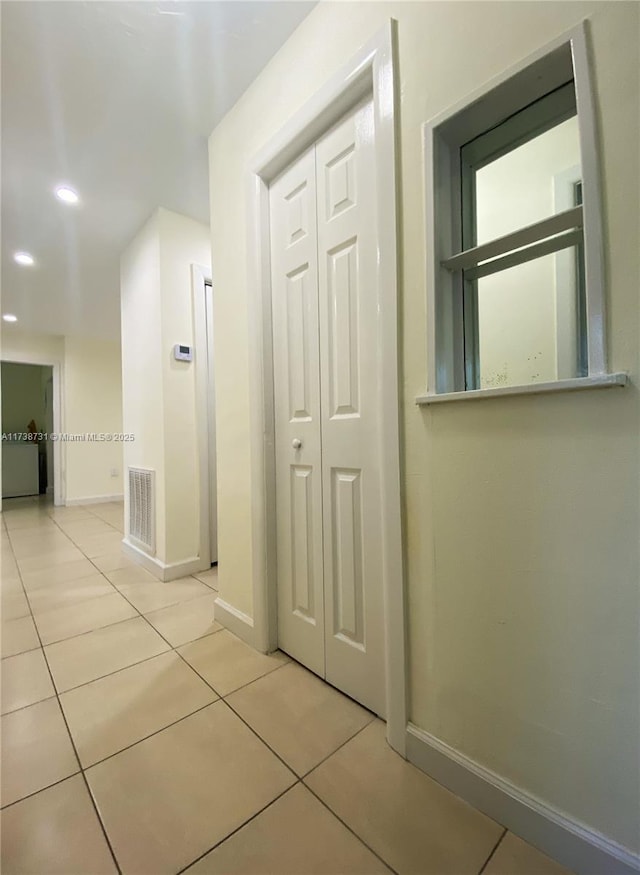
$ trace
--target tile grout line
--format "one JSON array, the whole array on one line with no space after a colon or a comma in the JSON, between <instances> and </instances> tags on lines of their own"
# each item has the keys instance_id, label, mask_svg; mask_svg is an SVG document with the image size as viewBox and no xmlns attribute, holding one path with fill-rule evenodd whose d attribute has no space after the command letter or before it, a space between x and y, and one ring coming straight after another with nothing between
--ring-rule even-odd
<instances>
[{"instance_id":1,"label":"tile grout line","mask_svg":"<svg viewBox=\"0 0 640 875\"><path fill-rule=\"evenodd\" d=\"M86 554L80 544L76 541L66 532L64 530L57 520L52 517L50 517L64 535L85 555L87 559L92 560ZM113 530L113 531L123 535L124 533L108 522L91 511L88 511L90 514ZM106 532L103 534L112 534L112 532Z\"/></svg>"},{"instance_id":2,"label":"tile grout line","mask_svg":"<svg viewBox=\"0 0 640 875\"><path fill-rule=\"evenodd\" d=\"M87 770L108 760L127 750L138 745L165 730L175 725L209 707L219 702L223 702L228 705L226 701L226 697L234 694L267 676L291 663L285 663L271 670L265 674L233 690L225 696L221 696L187 661L182 658L186 663L187 667L191 669L196 676L215 694L216 698L205 704L160 727L152 732L133 742L90 764L85 766L81 764L81 768ZM61 697L67 694L83 687L88 686L96 682L120 673L129 669L166 655L172 653L179 657L181 656L173 648L146 658L145 659L86 682L75 687L65 690L59 692L57 696ZM296 773L294 773L300 782L316 768L323 763L343 746L350 741L376 718L375 717L364 726L360 728L333 751L316 764L307 772L303 775L298 777ZM57 697L55 691L52 695L15 709L0 716L7 716L41 703ZM210 634L178 646L185 646L196 641L203 640L217 633L210 633ZM24 799L36 794L42 791L39 790L3 807L9 807ZM248 724L247 724L265 745L271 749L266 741ZM235 710L229 705L230 709L236 714ZM59 783L67 778L65 778L55 783ZM291 766L286 766L292 771ZM47 789L54 784L42 789ZM244 723L243 718L238 715Z\"/></svg>"},{"instance_id":3,"label":"tile grout line","mask_svg":"<svg viewBox=\"0 0 640 875\"><path fill-rule=\"evenodd\" d=\"M303 781L303 785L334 817L379 860L395 875L400 875L393 867L360 836L356 833L354 829L345 822L342 817L329 806L308 784ZM367 727L363 727L362 731Z\"/></svg>"},{"instance_id":4,"label":"tile grout line","mask_svg":"<svg viewBox=\"0 0 640 875\"><path fill-rule=\"evenodd\" d=\"M498 848L502 842L508 831L508 828L503 828L503 831L498 840L495 844L487 858L484 863L479 870L478 875L482 875L485 871L489 863L495 854Z\"/></svg>"},{"instance_id":5,"label":"tile grout line","mask_svg":"<svg viewBox=\"0 0 640 875\"><path fill-rule=\"evenodd\" d=\"M110 593L106 595L91 596L76 603L79 604L91 603L101 598L105 598L109 595L116 594L120 596L139 614L142 614L139 610L118 588L118 586L108 579L105 573L101 572L98 569L98 572L113 589L115 593ZM135 617L129 617L119 620L117 620L104 626L98 626L98 627L74 634L58 640L49 642L42 646L49 646L63 642L75 638L81 637L92 632L112 626L117 625L131 619L135 619ZM152 613L170 608L175 608L181 605L185 605L200 598L208 597L211 593L205 593L207 594L192 597L184 601L180 601L173 604L166 605L160 608L147 612ZM49 586L53 589L58 583L63 584L69 584L74 583L80 580L83 580L94 575L86 575L88 577L78 578L68 581L59 581ZM57 610L63 610L67 607L72 607L75 605L63 605L59 607L40 612L40 613L45 614ZM30 598L27 590L25 588L25 594L30 606ZM35 590L36 592L42 589L48 589L50 587L39 587ZM212 593L217 591L211 589L210 592ZM24 619L24 617L20 618L13 618L16 619ZM145 580L139 583L144 584ZM35 622L35 613L33 616ZM20 655L18 654L10 654L13 655ZM192 642L185 642L185 644ZM29 651L21 651L25 652ZM6 658L10 657L2 657Z\"/></svg>"},{"instance_id":6,"label":"tile grout line","mask_svg":"<svg viewBox=\"0 0 640 875\"><path fill-rule=\"evenodd\" d=\"M219 698L205 704L186 714L168 724L157 729L148 735L119 749L108 755L86 766L81 766L82 769L87 771L106 762L124 752L133 748L166 730L180 723L222 700Z\"/></svg>"},{"instance_id":7,"label":"tile grout line","mask_svg":"<svg viewBox=\"0 0 640 875\"><path fill-rule=\"evenodd\" d=\"M47 519L51 520L53 524L63 536L76 549L83 554L83 556L91 561L77 541L76 541L63 529L58 520L48 514L47 515ZM13 539L8 529L7 531L11 543L11 547L14 557L14 559L19 569L19 563L20 561L15 553L15 549L13 543ZM95 515L94 515L96 519L107 525L115 531L121 533L115 527ZM106 532L102 534L113 534L110 532ZM40 555L47 555L46 551L45 553Z\"/></svg>"},{"instance_id":8,"label":"tile grout line","mask_svg":"<svg viewBox=\"0 0 640 875\"><path fill-rule=\"evenodd\" d=\"M28 598L20 569L18 567L18 572L23 591L28 603L31 614L31 618L39 640L43 656L51 682L55 691L55 696L59 710L63 720L72 749L78 765L87 792L106 842L108 848L118 873L122 875L122 871L120 867L106 829L99 812L98 807L92 793L78 754L77 748L70 729L55 683L53 675L35 620ZM49 789L45 787L40 789ZM74 776L70 775L67 778Z\"/></svg>"},{"instance_id":9,"label":"tile grout line","mask_svg":"<svg viewBox=\"0 0 640 875\"><path fill-rule=\"evenodd\" d=\"M193 861L177 874L180 875L209 853L216 847L224 842L277 800L296 785L300 784L311 793L324 808L333 816L363 845L395 875L399 874L360 836L321 798L305 783L304 779L363 731L377 718L374 714L370 720L302 776L298 776L294 770L244 718L233 707L223 696L219 697L230 709L271 752L292 772L296 780L291 786L262 809L246 821L234 831L222 839L202 855ZM268 675L264 675L245 685L245 687L257 682ZM289 662L266 674L271 674L281 668L293 663ZM234 690L226 695L230 696L239 690Z\"/></svg>"},{"instance_id":10,"label":"tile grout line","mask_svg":"<svg viewBox=\"0 0 640 875\"><path fill-rule=\"evenodd\" d=\"M45 644L41 644L42 648L59 644L72 639L81 637L106 628L124 623L132 619L136 619L136 617L128 617L123 619L112 622L104 626L100 626L54 641L48 642ZM106 575L107 574L99 569L95 564L90 557L85 556L86 560L90 562L96 570L99 575L104 578L105 582L111 586L114 592L106 595L116 594L126 601L137 613L140 616L145 616L124 594L120 592L117 585L112 582ZM209 592L204 595L197 596L178 603L167 605L148 613L153 613L157 610L163 610L169 608L174 608L188 603L195 600L209 596ZM30 610L30 614L25 616L31 616L35 625L37 625L36 616L32 609L29 594L21 580L24 593ZM95 596L84 599L77 604L81 604L85 602L92 602L98 599L108 597L103 595L101 596ZM20 655L37 649L37 647L1 658L5 659ZM60 607L41 612L43 614L49 613L55 610L64 610L66 606L62 606ZM86 578L77 578L70 581L58 581L54 586L58 583L73 583L77 580L81 580ZM196 581L208 587L211 593L217 592L201 581ZM47 588L46 586L44 587L38 587L36 591ZM189 643L193 643L190 641L178 646L184 646ZM24 619L24 617L19 618L13 618L16 619ZM218 632L222 630L214 630ZM93 575L87 575L88 577ZM173 647L168 643L170 647Z\"/></svg>"},{"instance_id":11,"label":"tile grout line","mask_svg":"<svg viewBox=\"0 0 640 875\"><path fill-rule=\"evenodd\" d=\"M296 782L301 780L294 770L283 758L283 757L274 750L269 743L264 740L259 734L255 728L251 726L243 716L225 699L223 699L226 705L231 711L251 732L268 749L293 775L296 779ZM280 666L281 669L284 666Z\"/></svg>"},{"instance_id":12,"label":"tile grout line","mask_svg":"<svg viewBox=\"0 0 640 875\"><path fill-rule=\"evenodd\" d=\"M301 780L290 766L283 760L281 756L274 751L260 736L254 728L248 724L246 720L227 702L225 696L220 695L213 685L206 680L195 667L190 664L177 648L173 647L166 637L153 626L146 616L139 611L136 606L129 602L132 606L148 624L168 645L171 649L202 681L207 686L218 696L218 702L223 702L229 709L249 730L258 740L262 744L276 757L291 774L295 779L293 783L274 799L273 799L262 809L238 826L234 832L236 832L248 823L255 817L273 803L296 784L301 782ZM196 860L192 860L188 865L179 871L178 875L196 863L202 857L198 857ZM232 832L211 848L206 851L202 856L208 854L212 849L235 833ZM262 676L263 677L276 671L282 668L289 663L288 662L278 666L271 671ZM204 706L201 710L216 704L216 701ZM158 730L154 734L164 731L168 727L164 727ZM180 722L188 717L193 715L184 715L186 716L175 722ZM142 739L132 745L132 747L140 743L147 739ZM252 683L261 678L257 678L248 683ZM231 692L236 692L236 689L225 695L231 695ZM127 596L122 596L128 601ZM111 756L116 756L119 751Z\"/></svg>"},{"instance_id":13,"label":"tile grout line","mask_svg":"<svg viewBox=\"0 0 640 875\"><path fill-rule=\"evenodd\" d=\"M295 775L295 773L284 761L258 734L235 710L226 700L225 696L221 695L209 681L192 665L188 661L178 649L174 648L165 636L154 627L145 615L139 612L141 616L148 624L169 646L176 655L219 697L219 700L223 701L230 709L250 730L285 766L288 769ZM283 667L283 665L279 665L271 671L275 671ZM136 611L135 605L132 605ZM226 695L231 695L231 693L227 693ZM271 672L265 673L270 675ZM126 599L126 595L122 597Z\"/></svg>"},{"instance_id":14,"label":"tile grout line","mask_svg":"<svg viewBox=\"0 0 640 875\"><path fill-rule=\"evenodd\" d=\"M228 697L244 689L254 683L286 667L291 662L287 661L270 669L262 675L244 683L225 694L219 697L225 701ZM197 670L190 666L195 671L198 676L202 678L205 683L209 683L204 678ZM229 631L224 628L218 631ZM209 685L213 690L214 688L210 683Z\"/></svg>"},{"instance_id":15,"label":"tile grout line","mask_svg":"<svg viewBox=\"0 0 640 875\"><path fill-rule=\"evenodd\" d=\"M97 567L87 555L81 545L63 529L58 520L47 511L46 516L59 531L75 548L79 550L88 561L97 568ZM96 514L92 511L85 511L91 516L119 534L123 534L123 532L101 517ZM3 520L10 542L11 549L20 574L22 573L19 567L19 561L15 553L12 537L5 521ZM31 527L19 528L14 531L24 530ZM36 525L33 527L35 531L40 527ZM106 532L102 534L112 534L112 532ZM98 568L99 573L104 573Z\"/></svg>"},{"instance_id":16,"label":"tile grout line","mask_svg":"<svg viewBox=\"0 0 640 875\"><path fill-rule=\"evenodd\" d=\"M354 835L354 837L366 847L386 866L397 875L391 866L385 861L359 836L321 799L304 782L304 778L346 744L354 738L375 720L375 716L356 732L348 739L340 745L319 763L303 776L298 776L291 766L273 749L265 739L261 737L257 730L249 724L239 712L227 701L227 697L238 691L239 688L228 693L224 696L219 694L217 690L184 658L182 654L174 648L172 648L177 654L212 690L219 697L218 701L222 701L241 721L263 745L268 748L271 752L292 774L296 780L288 789L290 789L298 783L302 783L304 787L312 793L316 799ZM191 861L185 869L180 870L179 875L184 872L190 867L224 841L232 836L235 833L232 832L211 848L195 860ZM252 683L256 682L291 663L287 662L264 675L249 682L243 686L248 686ZM261 812L258 812L238 827L237 831L248 823ZM274 803L279 796L268 804L265 808Z\"/></svg>"},{"instance_id":17,"label":"tile grout line","mask_svg":"<svg viewBox=\"0 0 640 875\"><path fill-rule=\"evenodd\" d=\"M154 627L145 614L144 614L128 599L126 595L122 594L122 596L157 635L161 637L169 647L171 651L177 655L185 664L192 671L200 678L203 683L213 691L218 698L218 701L223 701L229 708L249 729L258 739L258 740L268 748L296 778L298 777L292 769L259 735L235 710L226 700L226 696L231 695L231 692L237 692L236 688L225 696L220 694L210 682L192 665L188 661L178 649L172 645L170 641L158 630ZM288 663L277 666L269 672L265 673L262 677L272 673L283 667ZM142 739L134 744L138 744L145 739ZM203 639L194 639L198 641ZM181 647L187 645L178 645ZM215 704L213 701L210 705ZM204 636L205 638L211 636ZM222 629L217 632L223 631ZM215 632L212 634L218 634Z\"/></svg>"},{"instance_id":18,"label":"tile grout line","mask_svg":"<svg viewBox=\"0 0 640 875\"><path fill-rule=\"evenodd\" d=\"M31 792L22 797L4 805L0 808L0 812L4 813L6 811L27 800L31 799L39 794L56 787L74 777L81 776L83 771L79 767L78 770L39 789Z\"/></svg>"},{"instance_id":19,"label":"tile grout line","mask_svg":"<svg viewBox=\"0 0 640 875\"><path fill-rule=\"evenodd\" d=\"M0 715L0 717L6 717L12 714L18 713L34 705L47 701L55 697L55 691L53 694L45 696L45 697L29 703L30 704L20 706L9 711L3 712ZM33 651L27 651L30 652L35 652Z\"/></svg>"},{"instance_id":20,"label":"tile grout line","mask_svg":"<svg viewBox=\"0 0 640 875\"><path fill-rule=\"evenodd\" d=\"M47 647L51 647L73 640L83 637L92 633L101 631L105 629L120 625L132 619L138 619L135 617L129 617L104 626L100 626L96 628L70 636L69 637L43 644L43 648ZM34 615L34 623L36 622Z\"/></svg>"},{"instance_id":21,"label":"tile grout line","mask_svg":"<svg viewBox=\"0 0 640 875\"><path fill-rule=\"evenodd\" d=\"M8 659L15 657L24 655L38 650L39 649L43 649L40 644L35 647L30 648L26 650L15 653L10 654L1 658L2 663L3 662ZM18 619L25 619L30 618L34 622L30 615L25 615L27 616ZM14 622L12 621L6 621L9 622Z\"/></svg>"},{"instance_id":22,"label":"tile grout line","mask_svg":"<svg viewBox=\"0 0 640 875\"><path fill-rule=\"evenodd\" d=\"M129 749L138 745L152 737L194 715L218 702L226 702L225 697L219 695L209 683L187 662L186 664L209 689L216 694L216 698L209 702L187 713L165 725L162 726L145 736L129 744L122 748L120 748L112 753L86 766L81 765L81 769L88 770L108 760ZM132 665L124 667L108 674L95 679L91 681L88 681L71 689L62 691L58 696L64 696L65 694L89 685L99 680L112 676L128 669L165 655L175 651L171 650L166 650L161 653L147 658L137 663L133 663ZM32 706L56 697L55 692L54 695L37 701L10 712L1 716L6 716L9 714L13 714ZM241 687L235 689L227 695L231 695L236 692L254 683L262 678L258 678L253 681L251 681ZM284 665L276 668L266 674L270 674L279 669L284 667ZM21 801L29 796L25 796L15 802ZM40 790L28 795L35 795L41 791ZM9 807L16 802L10 803L4 807ZM259 736L261 741L266 744L263 739ZM64 780L67 780L65 779L54 783L59 783ZM203 638L211 637L207 635ZM176 653L177 657L181 655ZM49 786L53 786L56 784L48 785ZM261 677L265 677L268 675L264 675ZM202 639L194 639L197 640L204 640ZM355 736L351 736L352 739Z\"/></svg>"},{"instance_id":23,"label":"tile grout line","mask_svg":"<svg viewBox=\"0 0 640 875\"><path fill-rule=\"evenodd\" d=\"M171 652L170 650L165 650L160 652L136 661L130 664L98 676L69 688L62 690L58 690L58 694L62 696L68 693L89 685L100 680L107 678L126 670L129 668L133 668L144 663L152 660ZM21 711L31 706L55 697L55 691L52 695L44 697L35 701L3 713L0 716L4 716ZM44 650L43 646L39 645L31 650L1 658L3 661L7 660L30 653ZM200 640L203 640L222 630L220 629L195 639L186 642L178 646L182 647ZM74 636L75 639L91 633L82 633L82 635ZM102 627L93 631L100 631L109 627ZM122 622L127 622L124 620L112 625L118 625ZM71 638L63 639L63 641L72 640ZM138 619L136 616L129 619ZM58 688L54 684L54 690ZM62 641L54 643L64 643ZM243 685L240 689L247 685ZM232 691L236 692L237 690Z\"/></svg>"},{"instance_id":24,"label":"tile grout line","mask_svg":"<svg viewBox=\"0 0 640 875\"><path fill-rule=\"evenodd\" d=\"M394 873L397 875L396 871L372 848L322 799L305 783L305 779L316 769L329 759L343 747L355 738L375 720L376 716L372 714L372 719L360 728L302 776L298 776L291 766L286 762L234 708L227 700L227 697L252 684L288 665L292 663L290 660L278 666L266 673L229 692L223 696L195 669L177 649L153 625L148 619L124 594L120 593L115 584L107 578L105 573L96 566L91 557L86 556L82 548L76 545L86 558L111 585L115 591L119 593L145 622L153 629L168 646L169 650L163 653L171 652L175 653L218 698L218 699L208 703L173 722L156 730L149 735L123 748L87 767L87 769L92 768L116 756L124 751L136 746L146 740L181 722L218 702L223 702L229 709L250 731L258 740L262 744L277 758L294 777L295 781L262 808L241 824L237 828L221 839L201 855L187 864L184 868L180 869L177 875L181 875L212 851L217 847L229 839L262 813L298 784L302 784L327 811L333 816L363 845L378 859ZM113 858L119 872L121 871L119 866L105 827L100 817L96 802L85 774L85 770L81 762L69 727L62 706L48 662L44 648L41 643L41 647L54 688L59 707L62 714L73 749L80 768L80 774L81 774L95 810L104 835ZM483 871L505 834L506 834L506 829L479 873ZM31 607L22 578L22 574L18 568L21 583L31 611ZM101 677L106 677L134 666L125 666L124 669L119 669L109 674ZM87 685L102 678L97 678L71 689L78 689L79 687ZM133 665L140 664L163 654L157 654ZM194 643L203 638L198 638L191 642L186 642L178 647L183 647L190 643ZM29 796L36 795L47 787L37 791ZM217 633L214 632L202 637L206 638ZM9 805L12 805L28 797L24 797ZM111 625L117 625L128 620L123 620ZM73 637L80 637L85 634L89 634L89 631L78 636L70 636ZM35 627L35 618L31 612L32 619ZM60 783L72 776L69 776L56 783ZM40 641L40 635L36 626L36 632ZM185 604L189 601L176 604ZM58 525L57 521L53 520L56 525ZM178 607L176 605L166 607ZM100 628L110 628L108 626ZM52 642L53 644L62 642ZM91 631L100 631L98 630L88 630ZM136 619L134 617L127 619ZM64 692L70 692L70 690Z\"/></svg>"},{"instance_id":25,"label":"tile grout line","mask_svg":"<svg viewBox=\"0 0 640 875\"><path fill-rule=\"evenodd\" d=\"M278 795L262 808L231 832L217 842L198 857L194 859L176 874L182 875L210 853L230 839L299 784L310 793L334 817L354 836L356 840L365 847L395 875L399 875L373 848L338 816L315 792L304 783L304 778L365 729L373 721L369 721L349 738L302 777L297 776L293 769L285 763L296 779L296 781ZM242 720L267 747L268 745L249 724ZM236 713L230 704L225 702L232 711ZM259 678L249 683L253 683L262 678ZM241 720L241 716L237 715Z\"/></svg>"},{"instance_id":26,"label":"tile grout line","mask_svg":"<svg viewBox=\"0 0 640 875\"><path fill-rule=\"evenodd\" d=\"M301 782L297 780L281 792L273 799L242 823L196 858L192 860L184 867L179 870L175 875L182 875L190 869L210 853L229 839L239 832L256 818L263 813L285 795Z\"/></svg>"},{"instance_id":27,"label":"tile grout line","mask_svg":"<svg viewBox=\"0 0 640 875\"><path fill-rule=\"evenodd\" d=\"M108 672L64 690L60 690L60 695L63 695L89 685L93 683L107 678L126 670L143 664L168 653L174 649L169 646L170 649L159 652L135 661L129 664ZM217 632L222 630L215 630L217 631L203 636L203 639L209 637ZM191 641L179 646L186 646L186 644L195 643ZM129 619L135 620L140 619L137 617L133 617ZM95 631L102 631L102 629L92 630ZM201 639L194 639L194 641L199 640L203 640ZM102 627L103 629L112 627ZM73 639L64 639L68 641ZM79 638L83 636L75 636Z\"/></svg>"},{"instance_id":28,"label":"tile grout line","mask_svg":"<svg viewBox=\"0 0 640 875\"><path fill-rule=\"evenodd\" d=\"M332 751L324 757L300 777L300 779L303 783L308 776L322 765L336 753L353 740L376 720L378 716L373 716L372 719L358 729L351 735L341 743Z\"/></svg>"},{"instance_id":29,"label":"tile grout line","mask_svg":"<svg viewBox=\"0 0 640 875\"><path fill-rule=\"evenodd\" d=\"M121 596L136 612L138 616L126 618L107 625L88 630L56 641L48 642L46 645L42 644L40 636L38 636L41 643L37 646L28 650L5 657L2 659L9 659L15 656L19 656L29 652L34 652L41 649L44 653L44 647L49 647L91 634L91 633L100 631L129 621L129 620L141 618L147 620L148 623L167 645L169 649L137 661L131 664L91 679L75 686L64 690L58 690L58 689L54 682L54 689L59 695L63 695L66 693L90 684L94 682L110 676L119 672L143 663L171 651L176 651L176 648L163 636L159 632L147 619L145 614L144 614L125 596L118 590L117 585L112 582L106 575L107 573L101 570L93 561L90 557L84 556L93 566L99 575L104 578L105 582L109 584L115 593ZM37 623L35 615L31 606L29 594L24 585L23 581L21 579L21 583L30 613L24 616L29 616L32 620L37 629ZM200 640L218 632L223 630L219 629L198 638L188 640L177 646L181 647L186 646L198 640ZM167 608L176 608L182 605L187 604L191 601L195 601L198 597L182 602L178 602L172 605L167 605L162 608L153 610L163 610ZM53 697L54 696L49 696L21 707L5 713L14 713L35 704ZM100 598L100 596L95 597L84 600L85 601L92 601L96 598ZM215 690L214 691L218 698L222 698ZM209 597L209 592L204 596L199 597ZM212 592L216 592L209 587L208 587ZM52 520L54 524L58 523L54 520ZM202 677L203 683L207 683ZM209 684L206 685L213 689ZM67 581L71 583L75 581ZM203 581L197 581L201 583ZM193 668L188 664L190 668ZM148 612L153 613L154 611ZM45 611L44 613L49 613ZM181 654L176 655L181 656Z\"/></svg>"}]
</instances>

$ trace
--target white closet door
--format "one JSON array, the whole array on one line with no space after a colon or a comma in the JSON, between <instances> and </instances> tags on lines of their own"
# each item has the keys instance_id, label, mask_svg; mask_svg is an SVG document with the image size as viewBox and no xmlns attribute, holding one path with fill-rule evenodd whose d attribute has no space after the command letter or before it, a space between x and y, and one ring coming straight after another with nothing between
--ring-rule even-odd
<instances>
[{"instance_id":1,"label":"white closet door","mask_svg":"<svg viewBox=\"0 0 640 875\"><path fill-rule=\"evenodd\" d=\"M323 552L318 297L315 160L313 148L273 184L270 190L271 248L276 477L278 600L278 644L293 657L321 676L325 675L324 651Z\"/></svg>"},{"instance_id":2,"label":"white closet door","mask_svg":"<svg viewBox=\"0 0 640 875\"><path fill-rule=\"evenodd\" d=\"M378 299L373 105L371 100L354 111L316 144L319 304L321 379L326 679L379 714L383 714L385 705L380 486L380 420L378 334Z\"/></svg>"}]
</instances>

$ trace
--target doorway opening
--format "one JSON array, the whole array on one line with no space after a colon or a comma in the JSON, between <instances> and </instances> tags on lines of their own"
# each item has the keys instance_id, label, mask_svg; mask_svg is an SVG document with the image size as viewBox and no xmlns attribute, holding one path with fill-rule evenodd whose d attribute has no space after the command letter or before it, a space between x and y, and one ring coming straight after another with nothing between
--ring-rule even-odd
<instances>
[{"instance_id":1,"label":"doorway opening","mask_svg":"<svg viewBox=\"0 0 640 875\"><path fill-rule=\"evenodd\" d=\"M218 567L217 510L216 441L215 388L213 316L213 285L209 270L198 265L192 265L192 276L196 380L196 395L198 435L200 503L200 557L204 567Z\"/></svg>"},{"instance_id":2,"label":"doorway opening","mask_svg":"<svg viewBox=\"0 0 640 875\"><path fill-rule=\"evenodd\" d=\"M377 378L378 346L377 243L375 219L375 157L373 136L373 99L367 96L299 158L270 187L271 229L271 274L275 429L278 632L279 648L377 714L385 716L384 625L383 621L380 409Z\"/></svg>"},{"instance_id":3,"label":"doorway opening","mask_svg":"<svg viewBox=\"0 0 640 875\"><path fill-rule=\"evenodd\" d=\"M55 439L50 436L54 434L54 378L52 366L11 362L2 362L1 372L2 404L2 498L48 495L53 500L56 475L54 459Z\"/></svg>"},{"instance_id":4,"label":"doorway opening","mask_svg":"<svg viewBox=\"0 0 640 875\"><path fill-rule=\"evenodd\" d=\"M366 100L372 101L371 123L366 129L373 146L371 181L374 187L372 216L376 253L376 266L369 292L376 302L375 332L377 351L371 374L376 384L376 402L380 415L379 434L365 439L379 446L378 484L379 488L381 607L383 633L375 645L380 648L384 670L379 681L384 691L383 704L373 708L387 717L387 738L394 749L404 754L407 717L407 689L405 607L400 490L397 261L394 63L395 30L392 20L316 94L254 158L250 180L250 233L254 295L249 303L251 350L252 440L253 618L227 610L226 619L258 649L268 652L279 646L280 559L278 524L279 507L277 416L275 376L276 342L273 329L276 318L272 304L271 240L272 236L271 189L282 175L349 112ZM326 467L345 513L359 487L348 462L332 462ZM349 187L348 150L329 159L336 189ZM323 536L332 521L324 522L324 514L329 507L335 521L338 502L323 502ZM340 253L328 240L317 263ZM300 475L290 483L302 493L308 479ZM333 204L338 214L350 199L348 193ZM290 282L303 275L285 267L284 276ZM295 209L290 218L292 234L300 230ZM290 436L289 448L296 452L293 440L305 441L298 434ZM291 203L296 199L295 186L289 193ZM364 698L349 689L349 694L362 702ZM343 535L349 526L338 527Z\"/></svg>"}]
</instances>

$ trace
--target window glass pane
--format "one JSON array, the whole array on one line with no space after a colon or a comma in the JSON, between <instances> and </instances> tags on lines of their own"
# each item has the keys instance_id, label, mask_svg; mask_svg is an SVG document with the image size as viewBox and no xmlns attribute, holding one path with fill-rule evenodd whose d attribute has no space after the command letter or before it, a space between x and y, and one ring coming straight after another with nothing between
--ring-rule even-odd
<instances>
[{"instance_id":1,"label":"window glass pane","mask_svg":"<svg viewBox=\"0 0 640 875\"><path fill-rule=\"evenodd\" d=\"M574 206L574 184L581 178L580 154L577 116L573 116L521 145L475 171L475 243L479 245L517 230Z\"/></svg>"},{"instance_id":2,"label":"window glass pane","mask_svg":"<svg viewBox=\"0 0 640 875\"><path fill-rule=\"evenodd\" d=\"M552 381L580 375L581 333L579 316L583 294L580 265L581 255L580 248L573 247L477 280L478 358L478 389Z\"/></svg>"}]
</instances>

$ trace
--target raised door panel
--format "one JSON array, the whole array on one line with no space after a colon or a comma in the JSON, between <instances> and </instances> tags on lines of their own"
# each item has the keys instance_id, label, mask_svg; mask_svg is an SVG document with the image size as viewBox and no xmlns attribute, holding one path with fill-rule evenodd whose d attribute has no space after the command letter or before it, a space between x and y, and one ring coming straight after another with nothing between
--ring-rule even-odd
<instances>
[{"instance_id":1,"label":"raised door panel","mask_svg":"<svg viewBox=\"0 0 640 875\"><path fill-rule=\"evenodd\" d=\"M364 645L364 627L363 534L362 530L363 516L361 481L361 472L356 470L332 469L331 511L333 531L332 536L333 635L362 649Z\"/></svg>"},{"instance_id":2,"label":"raised door panel","mask_svg":"<svg viewBox=\"0 0 640 875\"><path fill-rule=\"evenodd\" d=\"M291 513L290 517L291 535L291 611L313 625L317 624L316 611L315 584L316 569L314 560L316 536L314 522L314 509L313 504L315 483L314 472L310 466L290 465L291 487Z\"/></svg>"},{"instance_id":3,"label":"raised door panel","mask_svg":"<svg viewBox=\"0 0 640 875\"><path fill-rule=\"evenodd\" d=\"M322 498L317 253L316 195L314 150L310 150L275 182L270 188L272 300L276 481L276 508L279 646L313 671L324 677L324 632Z\"/></svg>"},{"instance_id":4,"label":"raised door panel","mask_svg":"<svg viewBox=\"0 0 640 875\"><path fill-rule=\"evenodd\" d=\"M332 418L358 416L360 383L358 288L358 240L354 238L346 241L333 251L327 253L326 289L328 312L328 330L329 406L328 413Z\"/></svg>"},{"instance_id":5,"label":"raised door panel","mask_svg":"<svg viewBox=\"0 0 640 875\"><path fill-rule=\"evenodd\" d=\"M326 667L327 680L381 715L385 702L380 489L380 420L378 334L378 298L373 104L369 100L360 105L316 144L316 176L318 188L318 265L323 483Z\"/></svg>"}]
</instances>

